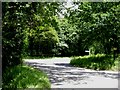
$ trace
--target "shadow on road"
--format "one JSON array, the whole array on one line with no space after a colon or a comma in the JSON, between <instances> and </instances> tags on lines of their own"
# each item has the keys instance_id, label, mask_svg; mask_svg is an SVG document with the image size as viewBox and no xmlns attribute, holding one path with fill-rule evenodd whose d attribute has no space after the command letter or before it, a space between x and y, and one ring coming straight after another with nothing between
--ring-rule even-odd
<instances>
[{"instance_id":1,"label":"shadow on road","mask_svg":"<svg viewBox=\"0 0 120 90\"><path fill-rule=\"evenodd\" d=\"M102 76L107 78L118 79L118 73L108 73L97 71L93 71L95 70L88 71L83 68L79 68L71 66L69 63L54 63L54 65L46 65L43 63L26 62L25 62L25 64L29 65L37 69L44 70L42 71L46 72L52 84L61 85L65 82L67 81L67 83L69 79L70 83L72 81L78 81L90 78L92 76L98 76L96 75Z\"/></svg>"},{"instance_id":2,"label":"shadow on road","mask_svg":"<svg viewBox=\"0 0 120 90\"><path fill-rule=\"evenodd\" d=\"M55 65L68 67L72 67L73 66L68 63L55 63Z\"/></svg>"}]
</instances>

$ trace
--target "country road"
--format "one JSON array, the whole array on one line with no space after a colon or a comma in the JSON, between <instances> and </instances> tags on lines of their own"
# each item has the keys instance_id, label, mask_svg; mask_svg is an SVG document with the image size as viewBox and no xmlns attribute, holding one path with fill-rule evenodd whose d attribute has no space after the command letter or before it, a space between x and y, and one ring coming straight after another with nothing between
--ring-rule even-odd
<instances>
[{"instance_id":1,"label":"country road","mask_svg":"<svg viewBox=\"0 0 120 90\"><path fill-rule=\"evenodd\" d=\"M70 58L66 57L63 58L59 58L43 59L24 59L24 60L26 64L34 67L44 71L45 72L46 72L50 80L51 84L51 88L118 88L118 72L108 71L98 71L87 69L82 68L74 67L70 65L69 66Z\"/></svg>"}]
</instances>

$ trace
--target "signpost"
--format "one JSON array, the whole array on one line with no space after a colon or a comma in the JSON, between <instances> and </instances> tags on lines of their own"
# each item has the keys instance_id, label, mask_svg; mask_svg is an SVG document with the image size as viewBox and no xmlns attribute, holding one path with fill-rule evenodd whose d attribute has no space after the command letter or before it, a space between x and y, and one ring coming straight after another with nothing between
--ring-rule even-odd
<instances>
[{"instance_id":1,"label":"signpost","mask_svg":"<svg viewBox=\"0 0 120 90\"><path fill-rule=\"evenodd\" d=\"M88 52L90 56L90 51L89 50L85 50L85 52Z\"/></svg>"}]
</instances>

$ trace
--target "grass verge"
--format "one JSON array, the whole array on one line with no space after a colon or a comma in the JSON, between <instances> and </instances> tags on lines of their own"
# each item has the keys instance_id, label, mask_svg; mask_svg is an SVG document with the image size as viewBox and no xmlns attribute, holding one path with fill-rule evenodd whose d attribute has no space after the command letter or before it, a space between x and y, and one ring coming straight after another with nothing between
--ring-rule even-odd
<instances>
[{"instance_id":1,"label":"grass verge","mask_svg":"<svg viewBox=\"0 0 120 90\"><path fill-rule=\"evenodd\" d=\"M97 70L107 70L118 71L118 63L120 59L120 57L119 57L115 60L112 59L114 58L110 55L101 54L97 54L97 55L83 56L84 57L78 56L80 57L72 57L72 60L70 62L71 65L80 67L85 68L87 68Z\"/></svg>"},{"instance_id":2,"label":"grass verge","mask_svg":"<svg viewBox=\"0 0 120 90\"><path fill-rule=\"evenodd\" d=\"M115 65L111 67L111 69L109 70L116 71L120 71L120 54L119 54L114 63Z\"/></svg>"},{"instance_id":3,"label":"grass verge","mask_svg":"<svg viewBox=\"0 0 120 90\"><path fill-rule=\"evenodd\" d=\"M50 90L50 84L49 80L47 76L44 72L34 69L31 67L24 65L22 66L18 65L20 66L16 66L12 68L6 70L6 71L3 75L3 83L2 87L5 88L14 88L12 89L22 88L26 89L27 88L40 88L40 90L44 90L45 89Z\"/></svg>"}]
</instances>

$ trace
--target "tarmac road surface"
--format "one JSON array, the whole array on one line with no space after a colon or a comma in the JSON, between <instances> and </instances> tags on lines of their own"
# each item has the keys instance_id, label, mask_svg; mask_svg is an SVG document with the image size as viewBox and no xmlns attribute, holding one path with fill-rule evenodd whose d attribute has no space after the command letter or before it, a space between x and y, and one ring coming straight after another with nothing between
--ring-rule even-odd
<instances>
[{"instance_id":1,"label":"tarmac road surface","mask_svg":"<svg viewBox=\"0 0 120 90\"><path fill-rule=\"evenodd\" d=\"M82 68L74 67L68 64L71 62L69 57L59 58L54 57L56 58L44 59L24 59L24 60L26 64L34 67L35 68L42 70L47 73L48 76L51 83L51 88L118 88L118 72L108 71L98 71L87 69Z\"/></svg>"}]
</instances>

